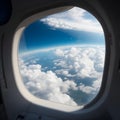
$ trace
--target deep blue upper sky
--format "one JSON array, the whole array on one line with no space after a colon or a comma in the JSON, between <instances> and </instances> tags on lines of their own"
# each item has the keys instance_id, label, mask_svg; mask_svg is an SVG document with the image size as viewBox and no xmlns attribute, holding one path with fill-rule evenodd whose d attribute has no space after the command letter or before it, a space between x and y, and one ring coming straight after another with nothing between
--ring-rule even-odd
<instances>
[{"instance_id":1,"label":"deep blue upper sky","mask_svg":"<svg viewBox=\"0 0 120 120\"><path fill-rule=\"evenodd\" d=\"M20 39L19 50L19 52L23 52L27 50L28 51L37 49L41 49L45 48L61 46L70 45L80 45L82 44L103 45L105 44L104 35L103 33L92 32L73 29L69 29L57 28L46 23L42 21L39 20L31 24L27 27L26 28L23 33ZM91 20L93 20L93 16L88 15L88 13L86 13L84 17L88 16L87 17L86 19L90 19L91 16ZM69 19L71 19L70 17Z\"/></svg>"}]
</instances>

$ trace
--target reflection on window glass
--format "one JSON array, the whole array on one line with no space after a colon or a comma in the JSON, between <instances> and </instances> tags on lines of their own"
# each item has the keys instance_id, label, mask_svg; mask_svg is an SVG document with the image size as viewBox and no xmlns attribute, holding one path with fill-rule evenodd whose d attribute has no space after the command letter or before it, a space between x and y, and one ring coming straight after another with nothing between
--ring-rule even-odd
<instances>
[{"instance_id":1,"label":"reflection on window glass","mask_svg":"<svg viewBox=\"0 0 120 120\"><path fill-rule=\"evenodd\" d=\"M100 89L103 75L105 55L105 43L104 34L101 26L97 19L89 13L81 8L74 7L67 11L47 16L47 17L38 20L27 26L22 35L20 39L19 47L18 52L20 73L22 77L24 83L29 92L35 96L40 98L46 100L71 106L83 106L87 104L95 98L98 93Z\"/></svg>"}]
</instances>

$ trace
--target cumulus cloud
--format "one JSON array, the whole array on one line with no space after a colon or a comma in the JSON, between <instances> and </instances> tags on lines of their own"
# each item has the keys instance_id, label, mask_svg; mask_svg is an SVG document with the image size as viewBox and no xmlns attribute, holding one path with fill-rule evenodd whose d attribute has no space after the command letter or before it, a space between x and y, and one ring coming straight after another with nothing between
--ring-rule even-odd
<instances>
[{"instance_id":1,"label":"cumulus cloud","mask_svg":"<svg viewBox=\"0 0 120 120\"><path fill-rule=\"evenodd\" d=\"M45 67L42 67L42 64L38 64L38 63L33 61L28 64L28 60L26 63L21 57L19 60L20 71L25 85L30 92L36 96L42 99L49 100L51 101L74 106L79 105L74 99L71 94L70 91L81 91L86 94L89 95L94 94L96 95L100 88L101 84L103 71L104 65L105 51L104 47L91 47L85 46L87 47L80 47L60 48L56 48L56 50L52 51L55 58L52 62L54 66L53 65L53 69L48 66L47 66L46 71L43 71ZM87 79L87 82L91 81L91 84L85 84L83 80ZM49 69L48 71L47 69L48 67ZM83 98L78 98L81 99Z\"/></svg>"},{"instance_id":2,"label":"cumulus cloud","mask_svg":"<svg viewBox=\"0 0 120 120\"><path fill-rule=\"evenodd\" d=\"M73 47L69 49L64 49L58 50L64 53L64 56L60 56L57 54L56 53L57 49L54 53L55 54L60 57L58 58L60 59L54 60L54 65L57 66L61 67L62 69L54 71L59 75L60 74L66 77L71 77L75 79L83 79L87 78L89 80L94 80L94 81L91 86L87 86L83 84L80 84L79 89L84 92L87 93L91 93L95 91L98 91L101 85L102 76L103 72L104 65L105 51L104 47Z\"/></svg>"},{"instance_id":3,"label":"cumulus cloud","mask_svg":"<svg viewBox=\"0 0 120 120\"><path fill-rule=\"evenodd\" d=\"M59 56L64 56L64 51L60 50L62 49L57 49L55 52L56 55Z\"/></svg>"},{"instance_id":4,"label":"cumulus cloud","mask_svg":"<svg viewBox=\"0 0 120 120\"><path fill-rule=\"evenodd\" d=\"M75 82L69 80L63 81L61 78L57 77L55 73L51 71L43 72L41 69L41 65L37 64L26 65L24 61L20 59L19 61L20 67L20 71L24 81L25 85L30 92L36 96L42 98L40 99L44 99L56 102L63 103L63 104L76 106L78 104L67 94L69 89L76 89L76 83L73 83Z\"/></svg>"},{"instance_id":5,"label":"cumulus cloud","mask_svg":"<svg viewBox=\"0 0 120 120\"><path fill-rule=\"evenodd\" d=\"M80 8L76 7L73 8L65 12L59 13L52 15L49 16L45 18L44 18L40 20L55 28L69 29L76 30L91 32L99 33L103 33L103 30L99 22L98 22L91 14L92 18L88 18L84 16L87 14L89 14L88 12Z\"/></svg>"},{"instance_id":6,"label":"cumulus cloud","mask_svg":"<svg viewBox=\"0 0 120 120\"><path fill-rule=\"evenodd\" d=\"M75 72L76 74L82 78L87 77L93 77L93 73L95 78L96 77L97 77L99 72L100 74L103 70L104 64L105 51L104 48L96 47L93 48L92 46L90 49L90 47L86 49L86 48L73 47L70 49L64 49L58 50L64 53L64 55L60 57L61 56L56 53L57 50L53 53L57 56L59 56L59 59L55 60L54 61L55 66L59 66L65 69L69 69L69 71L71 70Z\"/></svg>"},{"instance_id":7,"label":"cumulus cloud","mask_svg":"<svg viewBox=\"0 0 120 120\"><path fill-rule=\"evenodd\" d=\"M94 88L90 86L86 86L83 84L82 83L79 87L80 90L88 94L89 94L94 91Z\"/></svg>"}]
</instances>

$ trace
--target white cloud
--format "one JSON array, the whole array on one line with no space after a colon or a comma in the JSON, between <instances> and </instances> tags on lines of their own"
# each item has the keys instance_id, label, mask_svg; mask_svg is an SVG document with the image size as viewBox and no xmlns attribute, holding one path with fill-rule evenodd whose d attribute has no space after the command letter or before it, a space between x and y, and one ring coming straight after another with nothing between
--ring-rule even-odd
<instances>
[{"instance_id":1,"label":"white cloud","mask_svg":"<svg viewBox=\"0 0 120 120\"><path fill-rule=\"evenodd\" d=\"M57 49L55 52L56 55L59 56L64 56L64 53L61 49Z\"/></svg>"},{"instance_id":2,"label":"white cloud","mask_svg":"<svg viewBox=\"0 0 120 120\"><path fill-rule=\"evenodd\" d=\"M41 69L41 65L38 64L26 65L23 60L19 60L20 66L20 71L24 81L25 85L30 92L35 95L41 98L42 99L50 100L51 101L65 104L70 105L76 106L77 104L67 93L69 89L76 89L76 83L73 82L68 80L64 82L61 78L57 77L56 74L51 71L43 72ZM27 78L27 83L26 81Z\"/></svg>"},{"instance_id":3,"label":"white cloud","mask_svg":"<svg viewBox=\"0 0 120 120\"><path fill-rule=\"evenodd\" d=\"M45 72L42 70L45 68L35 62L28 64L28 60L27 62L23 62L22 57L19 61L20 67L20 71L25 85L30 92L36 96L41 98L42 99L50 100L51 101L61 103L68 105L71 105L76 106L77 104L70 95L69 90L77 91L81 91L89 95L91 94L95 94L99 91L101 84L103 71L104 63L105 51L104 47L73 47L69 48L59 48L53 51L53 55L56 55L55 60L51 61L54 63L53 69L54 67L54 71L52 71L52 69ZM88 79L88 83L90 79L91 82L92 80L92 85L86 85L84 82L79 84L75 82L76 78L79 80L83 79ZM62 77L59 76L64 76Z\"/></svg>"},{"instance_id":4,"label":"white cloud","mask_svg":"<svg viewBox=\"0 0 120 120\"><path fill-rule=\"evenodd\" d=\"M84 17L87 13L88 15L88 12L80 8L76 7L73 8L65 12L59 13L52 15L49 16L45 18L44 18L40 20L46 23L51 26L56 27L54 28L70 29L83 31L92 32L99 33L103 33L103 30L100 24L96 19L95 17L94 20L92 16L92 19Z\"/></svg>"},{"instance_id":5,"label":"white cloud","mask_svg":"<svg viewBox=\"0 0 120 120\"><path fill-rule=\"evenodd\" d=\"M60 51L64 51L64 56L59 57L59 59L55 60L54 61L55 66L59 66L65 69L69 69L69 71L71 70L75 72L77 76L81 77L82 78L86 77L90 77L90 78L94 76L94 77L98 78L97 77L99 73L100 75L103 70L104 65L104 61L105 53L104 48L96 47L96 48L91 47L90 49L90 47L86 49L87 48L72 47L70 50L66 49L62 50L64 49L58 50ZM57 50L55 52L56 56L57 56L56 52Z\"/></svg>"},{"instance_id":6,"label":"white cloud","mask_svg":"<svg viewBox=\"0 0 120 120\"><path fill-rule=\"evenodd\" d=\"M73 47L70 49L62 49L59 51L64 51L64 56L59 57L59 59L55 60L54 61L55 66L58 66L62 68L63 69L57 70L55 71L58 76L60 74L65 76L66 77L71 77L75 78L76 77L80 79L90 78L91 79L89 80L94 79L94 81L92 85L91 86L87 86L83 84L80 84L79 89L84 92L88 94L96 91L96 93L99 89L101 85L103 71L104 65L105 51L104 47L85 47L81 48L77 47ZM71 70L74 74L70 73ZM54 53L57 55L56 53L57 49ZM68 74L65 74L66 73Z\"/></svg>"},{"instance_id":7,"label":"white cloud","mask_svg":"<svg viewBox=\"0 0 120 120\"><path fill-rule=\"evenodd\" d=\"M80 90L88 94L89 94L94 91L96 90L91 86L86 86L83 84L82 83L79 87Z\"/></svg>"}]
</instances>

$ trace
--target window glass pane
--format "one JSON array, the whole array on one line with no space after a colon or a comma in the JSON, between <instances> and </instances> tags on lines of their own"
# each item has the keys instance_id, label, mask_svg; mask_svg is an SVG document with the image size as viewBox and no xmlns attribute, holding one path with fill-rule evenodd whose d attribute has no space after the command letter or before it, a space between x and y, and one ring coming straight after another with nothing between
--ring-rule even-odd
<instances>
[{"instance_id":1,"label":"window glass pane","mask_svg":"<svg viewBox=\"0 0 120 120\"><path fill-rule=\"evenodd\" d=\"M103 30L100 24L96 18L92 15L86 11L82 9L77 7L73 7L72 9L59 13L47 16L34 22L28 26L26 28L22 34L19 44L18 53L18 58L20 73L24 84L30 93L39 98L42 99L54 102L71 106L83 106L87 104L95 98L98 93L100 89L103 75L105 55L105 40Z\"/></svg>"}]
</instances>

